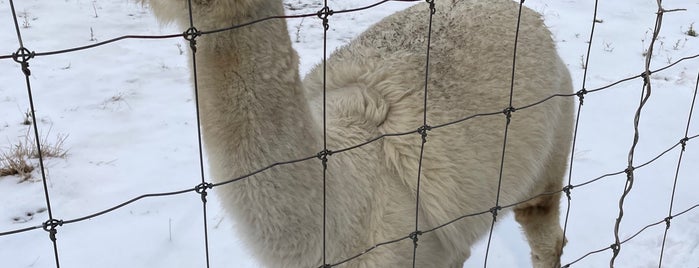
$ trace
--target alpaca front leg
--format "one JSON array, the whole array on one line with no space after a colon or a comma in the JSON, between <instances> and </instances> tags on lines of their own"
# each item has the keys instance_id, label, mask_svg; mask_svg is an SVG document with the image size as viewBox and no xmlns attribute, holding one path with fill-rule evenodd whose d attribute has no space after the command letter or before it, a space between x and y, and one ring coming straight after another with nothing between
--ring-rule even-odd
<instances>
[{"instance_id":1,"label":"alpaca front leg","mask_svg":"<svg viewBox=\"0 0 699 268\"><path fill-rule=\"evenodd\" d=\"M560 193L552 195L543 196L521 205L514 209L516 220L522 227L531 249L531 256L533 267L538 268L557 268L561 266L560 262L560 258L562 254L562 249L567 240L563 237L563 231L559 223L559 207Z\"/></svg>"}]
</instances>

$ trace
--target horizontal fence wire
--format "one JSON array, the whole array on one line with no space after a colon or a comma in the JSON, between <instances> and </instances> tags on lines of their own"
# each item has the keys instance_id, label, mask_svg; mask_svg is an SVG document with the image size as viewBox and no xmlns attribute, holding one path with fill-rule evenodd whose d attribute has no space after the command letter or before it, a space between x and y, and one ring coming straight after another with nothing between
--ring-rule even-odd
<instances>
[{"instance_id":1,"label":"horizontal fence wire","mask_svg":"<svg viewBox=\"0 0 699 268\"><path fill-rule=\"evenodd\" d=\"M147 198L177 195L196 191L203 186L200 184L191 188L175 191L144 194L128 200L113 207L91 214L81 217L69 220L63 220L62 224L69 224L83 221L103 215L140 200ZM215 188L243 180L278 166L289 165L314 159L321 157L323 153L321 153L300 158L272 163L247 174L217 183L210 183L205 187L210 188ZM375 137L365 142L337 150L332 150L333 154L342 153L362 147L382 139L393 137L404 136L414 134L419 134L420 126L416 126L415 130L384 134ZM448 122L431 126L433 130L446 127L481 117L502 115L505 108L490 112L475 114ZM525 105L520 108L514 107L515 110L521 110L537 106L557 97L579 97L581 92L568 94L557 94L551 95L533 103ZM593 89L583 93L581 95L593 94L612 87L609 85L614 85L641 77L641 75L637 75L632 77L622 79L605 86ZM604 178L625 173L625 169L617 172L605 174L573 186L575 188L587 185L598 181ZM638 169L650 164L670 151L682 144L681 140L650 160L636 167ZM42 228L42 225L28 227L14 230L0 232L0 236L24 232ZM681 61L687 60L699 57L699 53L698 55L683 58L672 64L673 65ZM699 134L689 137L684 141L688 142L697 138ZM654 73L669 69L664 67L651 72ZM572 189L561 189L561 191L570 190ZM540 196L530 198L533 199ZM525 201L514 204L523 203Z\"/></svg>"},{"instance_id":2,"label":"horizontal fence wire","mask_svg":"<svg viewBox=\"0 0 699 268\"><path fill-rule=\"evenodd\" d=\"M180 37L189 40L190 36L193 35L199 36L234 30L240 28L249 26L270 20L279 19L294 19L310 17L316 17L319 15L320 11L315 13L309 13L293 15L275 16L271 16L254 20L244 23L222 28L202 31L197 30L196 32L185 32L176 34L156 35L126 35L87 45L64 49L42 52L31 52L32 57L38 57L47 56L70 53L94 48L121 41L131 39L167 39L178 38ZM356 8L337 11L333 11L334 14L351 13L365 10L379 6L388 2L420 2L423 0L384 0L373 4ZM18 53L16 52L11 54L0 55L0 60L5 59L11 59L16 58Z\"/></svg>"},{"instance_id":3,"label":"horizontal fence wire","mask_svg":"<svg viewBox=\"0 0 699 268\"><path fill-rule=\"evenodd\" d=\"M282 165L289 165L327 156L329 152L333 154L342 153L362 147L385 138L417 134L425 135L426 118L422 126L415 126L414 130L380 135L362 143L332 151L327 149L315 155L273 163L239 177L234 178L218 183L206 183L202 174L201 183L191 188L176 191L146 194L133 198L101 211L74 219L64 220L55 219L50 215L48 221L40 225L0 232L0 237L41 229L51 233L55 238L56 227L79 222L101 216L143 199L184 194L192 192L201 194L207 190L247 179L254 175ZM13 54L0 55L0 60L11 59L23 64L24 75L29 76L28 68L24 66L31 58L70 53L90 49L129 39L158 39L183 38L190 41L199 36L228 31L274 19L290 19L310 17L319 17L324 12L331 12L335 14L356 12L376 7L388 2L419 2L423 0L384 0L362 7L337 11L332 11L324 9L315 13L283 16L275 16L263 18L225 28L202 31L196 30L192 21L190 30L179 34L157 35L126 35L90 45L45 52L33 52L23 46L19 29L17 31L20 48ZM543 196L565 193L569 196L571 190L589 185L605 178L626 173L646 167L678 147L684 151L686 145L697 138L699 134L688 136L689 126L688 120L687 132L679 141L645 162L635 166L631 160L628 167L620 171L606 174L572 185L570 177L568 185L557 191L543 193L515 203L496 206L487 210L476 212L469 212L437 226L418 231L416 223L416 233L425 234L438 230L465 218L490 213L496 210L513 207ZM698 58L699 54L682 58L663 67L655 70L650 70L648 64L643 72L637 75L621 79L607 85L592 89L586 89L583 83L583 89L573 94L553 94L535 102L518 107L506 107L488 112L475 114L430 126L431 130L448 127L457 124L464 123L479 117L500 116L507 113L526 109L540 105L555 98L572 98L577 97L582 105L582 100L585 95L594 93L609 89L619 84L641 78L645 81L653 74L667 70L682 62ZM687 213L697 208L699 204L694 205L678 213L672 214L672 203L667 217L658 221L651 223L642 228L626 239L620 239L616 233L616 242L610 246L590 252L563 266L568 267L591 255L609 250L616 251L619 246L633 239L646 230L665 222L669 229L669 220ZM372 251L380 247L413 238L413 233L387 241L381 242L367 248L363 251L332 264L324 264L323 267L330 267L344 264ZM58 268L58 251L55 245L55 239L52 239ZM49 214L51 214L48 192L46 192L46 199L49 204ZM208 264L208 245L207 247L207 266ZM27 84L28 90L31 91L29 84ZM634 155L632 149L629 155ZM207 207L204 206L204 215ZM10 0L11 6L14 1Z\"/></svg>"}]
</instances>

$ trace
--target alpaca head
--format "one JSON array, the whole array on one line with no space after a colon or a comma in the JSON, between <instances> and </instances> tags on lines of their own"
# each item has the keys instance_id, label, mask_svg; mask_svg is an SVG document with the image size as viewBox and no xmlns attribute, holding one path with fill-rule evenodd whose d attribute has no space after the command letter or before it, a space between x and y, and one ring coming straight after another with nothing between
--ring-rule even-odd
<instances>
[{"instance_id":1,"label":"alpaca head","mask_svg":"<svg viewBox=\"0 0 699 268\"><path fill-rule=\"evenodd\" d=\"M240 17L257 17L272 10L276 10L276 12L284 12L271 7L277 6L281 9L282 0L191 0L192 9L195 21L200 20L223 22L228 22L232 19ZM189 25L189 18L188 14L189 6L189 0L138 0L140 3L149 5L160 22L165 24L173 22L180 23L183 27Z\"/></svg>"}]
</instances>

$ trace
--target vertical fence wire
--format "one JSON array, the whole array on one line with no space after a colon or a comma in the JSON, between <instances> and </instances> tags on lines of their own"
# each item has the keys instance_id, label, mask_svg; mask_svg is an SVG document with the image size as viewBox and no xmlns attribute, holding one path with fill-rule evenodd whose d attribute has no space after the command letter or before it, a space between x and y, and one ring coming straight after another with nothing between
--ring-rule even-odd
<instances>
[{"instance_id":1,"label":"vertical fence wire","mask_svg":"<svg viewBox=\"0 0 699 268\"><path fill-rule=\"evenodd\" d=\"M429 10L429 16L427 34L427 39L424 80L423 101L423 116L422 125L417 132L421 137L420 149L418 161L417 176L416 191L414 232L409 235L413 243L412 266L414 268L416 265L416 259L418 243L418 237L422 234L419 230L419 219L420 197L420 189L422 169L424 156L425 144L427 141L427 132L431 129L427 123L428 97L429 73L432 32L433 19L436 9L434 0L426 0Z\"/></svg>"},{"instance_id":2,"label":"vertical fence wire","mask_svg":"<svg viewBox=\"0 0 699 268\"><path fill-rule=\"evenodd\" d=\"M327 36L329 28L329 18L333 12L328 5L328 0L323 1L324 6L318 13L318 17L322 20L323 32L322 70L322 115L323 149L319 155L323 167L322 182L323 191L322 198L322 261L323 267L328 267L327 258L327 182L328 156L332 153L328 150L327 143L327 72Z\"/></svg>"},{"instance_id":3,"label":"vertical fence wire","mask_svg":"<svg viewBox=\"0 0 699 268\"><path fill-rule=\"evenodd\" d=\"M43 188L49 219L42 224L43 229L49 233L49 237L52 244L56 268L60 268L60 264L58 248L56 235L58 226L62 226L63 222L54 218L53 214L45 169L44 160L38 128L38 122L36 119L36 110L30 80L31 72L29 68L29 60L34 57L34 52L30 52L24 45L13 0L9 0L10 7L17 37L19 48L13 55L13 60L20 64L25 78L25 82L30 108L30 114L37 153Z\"/></svg>"},{"instance_id":4,"label":"vertical fence wire","mask_svg":"<svg viewBox=\"0 0 699 268\"><path fill-rule=\"evenodd\" d=\"M524 0L520 0L519 4L513 49L510 87L508 107L503 112L506 118L506 121L504 129L502 150L499 171L497 191L496 192L495 206L491 208L490 212L492 215L492 219L487 242L484 260L484 267L487 267L489 253L494 229L497 219L498 211L502 209L500 205L500 197L502 182L504 174L505 160L509 128L512 114L516 110L513 106L513 101L515 80L516 66L517 46L519 37L521 18Z\"/></svg>"},{"instance_id":5,"label":"vertical fence wire","mask_svg":"<svg viewBox=\"0 0 699 268\"><path fill-rule=\"evenodd\" d=\"M563 227L563 241L565 241L571 208L571 190L573 189L572 178L574 163L575 149L576 149L579 126L582 107L584 102L584 97L587 93L586 83L587 79L591 49L593 43L593 39L595 31L595 26L598 22L597 16L598 6L598 0L595 0L590 35L587 43L588 43L585 60L583 64L583 74L581 90L577 91L578 104L573 134L573 138L570 156L567 183L563 190L566 195L566 201L567 203ZM561 253L565 244L565 243L561 243Z\"/></svg>"},{"instance_id":6,"label":"vertical fence wire","mask_svg":"<svg viewBox=\"0 0 699 268\"><path fill-rule=\"evenodd\" d=\"M624 213L624 205L625 199L632 190L634 182L634 161L635 151L639 141L640 135L639 126L642 113L645 105L651 96L652 89L652 85L650 77L652 73L650 69L651 60L653 53L653 49L661 28L663 15L664 11L662 7L662 0L657 0L658 9L652 38L646 53L645 66L644 72L642 76L643 80L643 86L641 92L641 97L640 102L634 116L633 124L634 130L633 141L628 154L628 166L625 172L627 177L623 191L619 199L618 204L619 209L618 216L615 221L614 230L614 234L615 242L611 246L613 254L610 260L610 267L613 267L616 259L621 249L620 237L619 232L620 227Z\"/></svg>"},{"instance_id":7,"label":"vertical fence wire","mask_svg":"<svg viewBox=\"0 0 699 268\"><path fill-rule=\"evenodd\" d=\"M684 136L681 140L681 150L679 155L675 172L674 177L673 184L668 212L668 215L665 219L666 227L664 231L658 263L658 268L662 267L662 262L665 249L666 241L672 218L674 201L675 197L678 179L684 153L686 148L686 144L688 140L688 135L695 104L697 93L699 89L699 74L698 72L696 80L695 88L690 108L686 126Z\"/></svg>"},{"instance_id":8,"label":"vertical fence wire","mask_svg":"<svg viewBox=\"0 0 699 268\"><path fill-rule=\"evenodd\" d=\"M195 187L195 191L200 194L202 205L203 227L205 255L206 268L210 267L209 246L207 204L207 189L211 189L212 185L205 180L204 162L202 141L201 120L198 77L196 54L197 50L196 43L196 38L200 35L199 31L195 28L194 23L193 9L192 0L187 0L187 9L189 21L189 29L183 33L183 37L188 41L191 53L192 71L192 75L194 87L195 108L197 132L198 159L200 179L201 183Z\"/></svg>"}]
</instances>

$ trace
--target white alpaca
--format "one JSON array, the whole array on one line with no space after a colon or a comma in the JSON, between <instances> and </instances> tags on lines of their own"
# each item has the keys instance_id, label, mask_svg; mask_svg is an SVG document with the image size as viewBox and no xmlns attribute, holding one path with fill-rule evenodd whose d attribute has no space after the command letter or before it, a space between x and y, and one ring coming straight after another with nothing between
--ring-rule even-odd
<instances>
[{"instance_id":1,"label":"white alpaca","mask_svg":"<svg viewBox=\"0 0 699 268\"><path fill-rule=\"evenodd\" d=\"M298 58L291 46L285 20L277 19L197 38L197 59L203 134L213 178L217 182L236 177L272 163L316 154L322 150L322 69L317 66L302 83L298 73ZM415 130L422 125L426 40L429 8L422 3L384 19L330 57L327 63L327 143L330 150L355 145L382 134ZM433 26L427 123L434 125L475 114L508 108L512 57L518 4L509 0L467 0L451 3L438 1ZM329 156L327 180L327 263L333 263L358 253L380 242L402 237L414 231L416 186L421 135L389 137L359 148ZM317 267L322 265L322 164L315 160L278 167L218 189L224 206L238 223L241 237L260 262L270 267ZM488 210L495 205L505 125L505 115L478 118L427 132L420 189L419 230L431 229L461 215ZM570 149L573 108L571 99L554 98L541 105L513 112L509 129L500 200L501 205L513 204L544 192L561 190ZM557 93L572 93L568 70L557 55L551 36L538 14L524 7L518 45L513 107L521 107ZM465 218L439 230L419 236L416 267L460 267L470 254L470 246L488 232L493 217L489 214ZM559 222L559 194L536 199L514 208L516 220L521 224L529 242L535 267L558 267L564 240ZM215 29L284 13L281 0L193 0L194 22L199 30ZM404 240L374 250L344 265L348 267L410 267L414 243ZM184 29L189 27L186 0L149 0L153 10L162 21L175 21Z\"/></svg>"}]
</instances>

